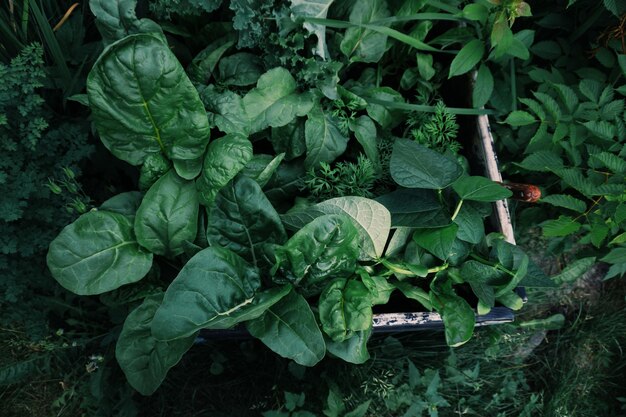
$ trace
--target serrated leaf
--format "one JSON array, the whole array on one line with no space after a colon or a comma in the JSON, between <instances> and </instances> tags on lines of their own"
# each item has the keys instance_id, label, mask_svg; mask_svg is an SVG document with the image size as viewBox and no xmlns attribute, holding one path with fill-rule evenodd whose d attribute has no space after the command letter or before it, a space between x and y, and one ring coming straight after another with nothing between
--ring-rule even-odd
<instances>
[{"instance_id":1,"label":"serrated leaf","mask_svg":"<svg viewBox=\"0 0 626 417\"><path fill-rule=\"evenodd\" d=\"M561 110L558 104L555 99L547 94L539 92L533 92L533 94L538 101L542 104L544 108L550 116L552 116L553 121L557 122L561 119L562 115Z\"/></svg>"},{"instance_id":2,"label":"serrated leaf","mask_svg":"<svg viewBox=\"0 0 626 417\"><path fill-rule=\"evenodd\" d=\"M604 121L591 121L583 123L583 124L591 133L600 138L606 140L613 140L616 134L615 127L614 125L608 122Z\"/></svg>"},{"instance_id":3,"label":"serrated leaf","mask_svg":"<svg viewBox=\"0 0 626 417\"><path fill-rule=\"evenodd\" d=\"M613 172L620 174L626 172L626 161L615 155L607 152L602 152L600 153L591 155L591 158L599 162L604 166Z\"/></svg>"},{"instance_id":4,"label":"serrated leaf","mask_svg":"<svg viewBox=\"0 0 626 417\"><path fill-rule=\"evenodd\" d=\"M558 207L569 209L577 212L582 213L586 210L586 203L583 201L568 195L558 194L554 194L542 198L541 201L552 205Z\"/></svg>"},{"instance_id":5,"label":"serrated leaf","mask_svg":"<svg viewBox=\"0 0 626 417\"><path fill-rule=\"evenodd\" d=\"M606 255L599 260L611 264L615 264L626 263L626 247L621 247L612 250Z\"/></svg>"},{"instance_id":6,"label":"serrated leaf","mask_svg":"<svg viewBox=\"0 0 626 417\"><path fill-rule=\"evenodd\" d=\"M564 104L569 113L573 114L576 110L578 106L579 100L577 95L575 91L570 87L564 84L552 84L552 87L556 89L557 93Z\"/></svg>"},{"instance_id":7,"label":"serrated leaf","mask_svg":"<svg viewBox=\"0 0 626 417\"><path fill-rule=\"evenodd\" d=\"M514 127L524 126L532 124L539 121L529 113L525 111L518 110L510 113L504 122Z\"/></svg>"},{"instance_id":8,"label":"serrated leaf","mask_svg":"<svg viewBox=\"0 0 626 417\"><path fill-rule=\"evenodd\" d=\"M541 226L545 237L561 237L566 236L572 234L576 232L580 229L582 225L569 216L559 216L559 218L555 220L551 220L544 222Z\"/></svg>"},{"instance_id":9,"label":"serrated leaf","mask_svg":"<svg viewBox=\"0 0 626 417\"><path fill-rule=\"evenodd\" d=\"M576 260L565 268L557 275L552 278L558 283L569 283L573 282L579 278L591 268L595 264L596 258L594 257L588 257Z\"/></svg>"},{"instance_id":10,"label":"serrated leaf","mask_svg":"<svg viewBox=\"0 0 626 417\"><path fill-rule=\"evenodd\" d=\"M483 42L477 39L474 39L465 45L454 58L450 66L448 78L464 74L470 71L475 65L479 63L484 54L485 46Z\"/></svg>"},{"instance_id":11,"label":"serrated leaf","mask_svg":"<svg viewBox=\"0 0 626 417\"><path fill-rule=\"evenodd\" d=\"M521 163L517 164L521 167L530 171L549 172L563 167L563 161L560 156L553 152L547 151L539 151L533 153L525 158Z\"/></svg>"}]
</instances>

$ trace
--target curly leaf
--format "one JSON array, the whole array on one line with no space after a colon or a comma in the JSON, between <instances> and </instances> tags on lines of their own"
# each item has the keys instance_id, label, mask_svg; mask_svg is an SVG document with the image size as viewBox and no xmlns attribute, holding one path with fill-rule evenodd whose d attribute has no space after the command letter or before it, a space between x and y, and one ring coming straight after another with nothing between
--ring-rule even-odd
<instances>
[{"instance_id":1,"label":"curly leaf","mask_svg":"<svg viewBox=\"0 0 626 417\"><path fill-rule=\"evenodd\" d=\"M57 237L51 242L47 256L47 264L54 278L65 288L79 295L93 295L111 291L123 285L138 281L144 277L151 268L153 255L139 246L133 231L132 220L121 214L103 211L91 211L82 215L73 223L65 227Z\"/></svg>"},{"instance_id":2,"label":"curly leaf","mask_svg":"<svg viewBox=\"0 0 626 417\"><path fill-rule=\"evenodd\" d=\"M167 342L159 341L152 336L151 325L154 316L163 298L163 293L145 298L142 304L131 312L127 317L117 342L115 354L118 362L131 386L144 395L152 395L164 380L169 369L176 365L193 344L195 337L195 333L185 338Z\"/></svg>"},{"instance_id":3,"label":"curly leaf","mask_svg":"<svg viewBox=\"0 0 626 417\"><path fill-rule=\"evenodd\" d=\"M103 143L115 156L133 165L141 165L148 155L161 152L174 162L177 173L185 179L193 179L200 171L200 161L209 140L210 130L206 113L197 92L174 55L162 40L152 35L139 34L126 37L106 48L89 74L87 81L87 91L95 125Z\"/></svg>"}]
</instances>

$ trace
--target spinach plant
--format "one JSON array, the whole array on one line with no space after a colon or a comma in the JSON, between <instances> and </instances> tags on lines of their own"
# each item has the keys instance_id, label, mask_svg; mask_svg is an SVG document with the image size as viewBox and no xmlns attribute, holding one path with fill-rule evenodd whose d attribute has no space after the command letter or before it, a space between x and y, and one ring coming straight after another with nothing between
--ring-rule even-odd
<instances>
[{"instance_id":1,"label":"spinach plant","mask_svg":"<svg viewBox=\"0 0 626 417\"><path fill-rule=\"evenodd\" d=\"M295 58L280 65L257 48L230 53L237 25L203 49L185 71L156 22L134 17L134 0L118 0L116 9L103 0L91 0L91 8L108 43L87 78L87 96L97 133L113 155L140 169L139 185L146 193L132 191L115 196L68 225L50 245L47 263L58 283L77 294L106 296L128 290L134 303L119 337L115 354L130 383L142 394L152 394L203 329L227 329L240 325L275 352L302 365L313 366L328 353L352 363L365 363L375 305L386 304L396 290L426 311L434 310L442 316L448 345L459 346L472 337L476 314L485 314L498 303L518 310L523 305L514 288L546 280L520 249L485 231L484 218L490 214L490 203L511 196L510 191L484 177L471 175L458 163L454 153L440 153L412 139L398 137L406 128L403 108L442 112L441 107L408 104L393 74L405 65L419 72L421 51L440 52L436 48L369 21L388 18L392 5L383 0L372 0L330 10L346 30L326 32L320 21L296 24L329 11L330 0L319 7L293 2L276 6L274 25L286 39L313 42L313 49L288 46ZM306 176L332 163L346 164L367 158L381 187L366 197L345 195L323 200L302 192ZM408 16L426 6L408 1L392 13ZM431 28L412 23L423 39ZM483 113L475 109L448 109L469 114ZM413 54L410 64L396 58Z\"/></svg>"}]
</instances>

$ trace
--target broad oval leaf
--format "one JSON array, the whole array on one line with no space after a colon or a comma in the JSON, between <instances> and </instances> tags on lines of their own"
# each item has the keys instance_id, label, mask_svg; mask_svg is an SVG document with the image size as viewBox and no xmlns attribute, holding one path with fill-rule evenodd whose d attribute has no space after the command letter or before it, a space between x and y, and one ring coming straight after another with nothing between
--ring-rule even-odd
<instances>
[{"instance_id":1,"label":"broad oval leaf","mask_svg":"<svg viewBox=\"0 0 626 417\"><path fill-rule=\"evenodd\" d=\"M253 151L251 142L245 136L238 134L229 134L212 142L209 146L205 157L201 176L196 183L201 203L206 206L212 205L218 192L242 170L245 166L253 157Z\"/></svg>"},{"instance_id":2,"label":"broad oval leaf","mask_svg":"<svg viewBox=\"0 0 626 417\"><path fill-rule=\"evenodd\" d=\"M446 261L451 255L451 253L458 229L456 224L453 223L448 226L442 228L430 229L420 229L414 233L413 239L419 246L425 249L441 260Z\"/></svg>"},{"instance_id":3,"label":"broad oval leaf","mask_svg":"<svg viewBox=\"0 0 626 417\"><path fill-rule=\"evenodd\" d=\"M57 237L51 242L47 256L47 264L54 278L65 288L79 295L93 295L111 291L123 285L138 281L144 277L151 268L153 255L145 250L138 244L133 231L132 219L117 213L102 211L91 211L82 215L73 223L65 227Z\"/></svg>"},{"instance_id":4,"label":"broad oval leaf","mask_svg":"<svg viewBox=\"0 0 626 417\"><path fill-rule=\"evenodd\" d=\"M511 197L512 193L510 190L495 182L487 178L479 176L469 176L465 177L462 177L452 184L452 187L463 200L468 200L484 202L493 202Z\"/></svg>"},{"instance_id":5,"label":"broad oval leaf","mask_svg":"<svg viewBox=\"0 0 626 417\"><path fill-rule=\"evenodd\" d=\"M99 209L99 210L113 212L128 216L134 216L141 203L143 196L142 192L134 191L126 192L114 196L103 202Z\"/></svg>"},{"instance_id":6,"label":"broad oval leaf","mask_svg":"<svg viewBox=\"0 0 626 417\"><path fill-rule=\"evenodd\" d=\"M162 152L175 163L200 160L209 141L210 129L206 113L197 91L187 77L181 65L166 44L159 38L146 34L128 36L106 48L94 65L87 79L87 91L95 125L103 143L115 156L133 165L140 165L149 154ZM178 174L187 179L193 179L199 172L199 166L195 166L194 172L177 167Z\"/></svg>"},{"instance_id":7,"label":"broad oval leaf","mask_svg":"<svg viewBox=\"0 0 626 417\"><path fill-rule=\"evenodd\" d=\"M345 214L354 220L355 225L359 231L360 238L359 245L364 253L365 257L376 258L382 256L390 232L391 224L391 215L385 206L374 200L361 197L353 196L351 197L340 197L327 200L314 206L313 209L318 210L326 214Z\"/></svg>"},{"instance_id":8,"label":"broad oval leaf","mask_svg":"<svg viewBox=\"0 0 626 417\"><path fill-rule=\"evenodd\" d=\"M194 242L197 232L197 224L199 208L199 201L194 182L183 179L176 174L173 169L160 178L148 191L144 197L135 217L134 227L138 242L143 246L155 254L172 257L184 253L183 241Z\"/></svg>"},{"instance_id":9,"label":"broad oval leaf","mask_svg":"<svg viewBox=\"0 0 626 417\"><path fill-rule=\"evenodd\" d=\"M450 216L437 197L436 192L425 189L398 189L390 193L377 197L376 200L385 206L391 214L391 221L392 227L405 227L420 228L441 227L450 224Z\"/></svg>"},{"instance_id":10,"label":"broad oval leaf","mask_svg":"<svg viewBox=\"0 0 626 417\"><path fill-rule=\"evenodd\" d=\"M246 261L231 251L221 248L211 247L198 252L182 269L166 291L163 302L155 315L152 325L152 331L155 338L166 341L186 337L203 328L210 326L211 322L228 315L232 315L240 309L253 303L256 293L260 287L260 278L257 270L248 265Z\"/></svg>"},{"instance_id":11,"label":"broad oval leaf","mask_svg":"<svg viewBox=\"0 0 626 417\"><path fill-rule=\"evenodd\" d=\"M489 100L493 92L494 86L494 80L491 72L486 64L482 64L478 69L472 92L472 102L474 107L477 108L483 107Z\"/></svg>"},{"instance_id":12,"label":"broad oval leaf","mask_svg":"<svg viewBox=\"0 0 626 417\"><path fill-rule=\"evenodd\" d=\"M470 71L475 65L479 63L485 51L485 46L482 40L474 39L467 43L459 52L455 57L450 65L449 75L448 78L464 74Z\"/></svg>"},{"instance_id":13,"label":"broad oval leaf","mask_svg":"<svg viewBox=\"0 0 626 417\"><path fill-rule=\"evenodd\" d=\"M272 306L259 318L246 322L246 326L251 335L259 339L273 351L283 357L291 359L302 366L313 366L323 359L326 349L324 339L309 305L303 297L292 290L289 294Z\"/></svg>"},{"instance_id":14,"label":"broad oval leaf","mask_svg":"<svg viewBox=\"0 0 626 417\"><path fill-rule=\"evenodd\" d=\"M148 19L138 19L135 11L137 4L137 0L89 0L89 7L96 19L96 25L103 38L103 42L107 45L131 34L138 33L154 33L165 40L161 27L153 21Z\"/></svg>"},{"instance_id":15,"label":"broad oval leaf","mask_svg":"<svg viewBox=\"0 0 626 417\"><path fill-rule=\"evenodd\" d=\"M475 314L470 305L453 290L450 283L439 285L435 280L431 285L431 298L432 304L441 316L444 324L446 341L448 346L455 347L459 346L467 342L473 334L476 319Z\"/></svg>"},{"instance_id":16,"label":"broad oval leaf","mask_svg":"<svg viewBox=\"0 0 626 417\"><path fill-rule=\"evenodd\" d=\"M152 336L151 325L154 316L163 298L163 294L159 294L145 298L142 304L131 312L126 318L116 346L116 358L127 379L131 386L143 395L152 395L164 380L169 369L176 365L193 344L196 334L180 339L167 342L157 340Z\"/></svg>"},{"instance_id":17,"label":"broad oval leaf","mask_svg":"<svg viewBox=\"0 0 626 417\"><path fill-rule=\"evenodd\" d=\"M324 215L310 222L290 238L284 246L275 249L276 263L272 271L273 276L279 270L291 282L302 287L306 293L312 295L321 291L330 277L348 277L354 272L359 253L358 242L358 231L349 218L337 215Z\"/></svg>"},{"instance_id":18,"label":"broad oval leaf","mask_svg":"<svg viewBox=\"0 0 626 417\"><path fill-rule=\"evenodd\" d=\"M221 190L218 194L214 205L208 210L207 239L210 244L228 248L256 266L260 266L261 259L260 254L261 246L269 243L282 244L288 239L279 216L265 195L256 181L244 176L239 176Z\"/></svg>"},{"instance_id":19,"label":"broad oval leaf","mask_svg":"<svg viewBox=\"0 0 626 417\"><path fill-rule=\"evenodd\" d=\"M355 332L368 330L372 325L373 316L371 298L368 288L360 281L339 278L330 283L321 294L319 301L319 316L323 331L334 341L341 342L352 337Z\"/></svg>"},{"instance_id":20,"label":"broad oval leaf","mask_svg":"<svg viewBox=\"0 0 626 417\"><path fill-rule=\"evenodd\" d=\"M397 139L395 143L390 161L390 173L395 182L404 187L409 188L444 189L460 177L463 173L462 167L454 160L415 142L407 139Z\"/></svg>"}]
</instances>

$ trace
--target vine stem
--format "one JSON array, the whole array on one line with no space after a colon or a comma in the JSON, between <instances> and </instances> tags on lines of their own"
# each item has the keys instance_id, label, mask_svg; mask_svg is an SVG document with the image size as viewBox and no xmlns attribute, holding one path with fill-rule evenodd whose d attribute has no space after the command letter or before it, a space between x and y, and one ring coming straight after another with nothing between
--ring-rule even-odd
<instances>
[{"instance_id":1,"label":"vine stem","mask_svg":"<svg viewBox=\"0 0 626 417\"><path fill-rule=\"evenodd\" d=\"M462 206L464 200L462 198L457 205L453 214L451 218L451 219L453 222L458 215Z\"/></svg>"}]
</instances>

